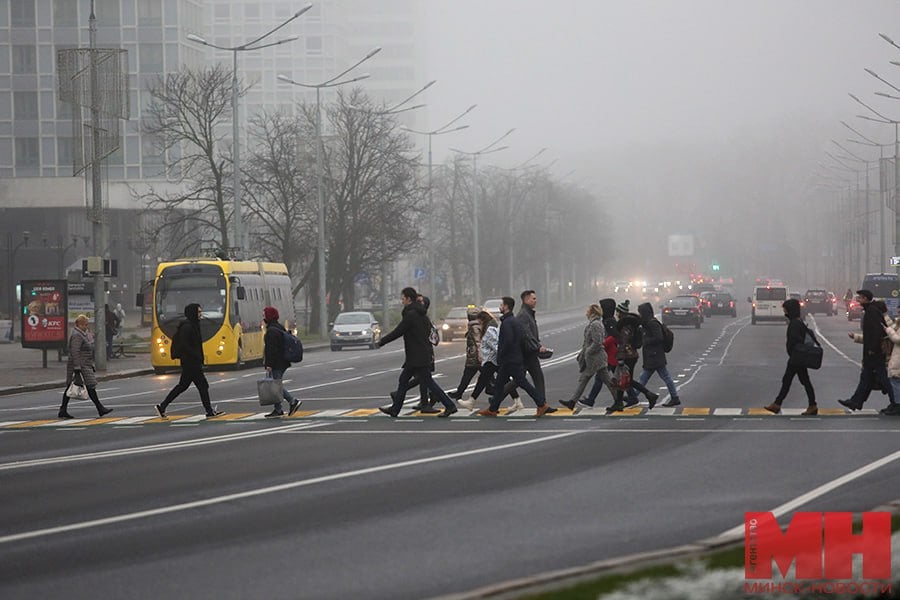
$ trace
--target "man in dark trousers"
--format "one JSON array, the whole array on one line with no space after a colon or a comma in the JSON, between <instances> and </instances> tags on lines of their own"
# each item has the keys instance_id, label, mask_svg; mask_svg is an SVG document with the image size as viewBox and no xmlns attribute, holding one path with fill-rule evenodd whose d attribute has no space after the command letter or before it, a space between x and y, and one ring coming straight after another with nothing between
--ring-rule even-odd
<instances>
[{"instance_id":1,"label":"man in dark trousers","mask_svg":"<svg viewBox=\"0 0 900 600\"><path fill-rule=\"evenodd\" d=\"M515 385L529 394L537 406L536 417L557 411L548 405L541 391L529 382L525 374L525 357L523 346L526 334L522 324L512 313L515 305L515 300L510 297L503 297L500 308L501 314L497 356L499 368L493 396L488 408L480 410L477 415L487 417L496 417L499 413L499 407L506 394L505 388L508 381L511 377Z\"/></svg>"},{"instance_id":2,"label":"man in dark trousers","mask_svg":"<svg viewBox=\"0 0 900 600\"><path fill-rule=\"evenodd\" d=\"M425 306L417 301L417 294L415 288L407 287L401 291L401 300L403 307L401 321L394 330L381 338L378 345L382 347L388 343L402 336L404 341L405 361L399 377L398 388L392 396L393 402L390 408L380 407L380 411L395 419L402 408L409 381L413 376L426 385L429 391L437 396L446 409L437 416L448 417L459 410L443 390L432 378L430 370L433 350L429 338L431 331L431 321L427 318Z\"/></svg>"},{"instance_id":3,"label":"man in dark trousers","mask_svg":"<svg viewBox=\"0 0 900 600\"><path fill-rule=\"evenodd\" d=\"M173 337L172 346L173 358L179 358L181 363L181 376L179 382L168 394L162 403L155 406L156 412L160 418L166 418L166 409L170 403L193 383L197 387L207 418L223 415L225 411L219 411L211 405L208 391L209 384L203 372L204 357L203 350L203 341L200 326L200 319L202 315L202 310L199 304L192 303L185 306L184 313L186 320L179 324L178 329Z\"/></svg>"},{"instance_id":4,"label":"man in dark trousers","mask_svg":"<svg viewBox=\"0 0 900 600\"><path fill-rule=\"evenodd\" d=\"M891 406L895 403L893 389L888 377L882 345L882 339L885 335L884 328L884 315L873 302L873 295L870 290L862 289L856 291L856 298L864 310L861 319L863 352L862 365L858 385L852 396L846 400L837 400L840 404L851 410L860 410L877 382L881 389L886 391L889 397ZM851 331L848 336L855 340L856 334Z\"/></svg>"},{"instance_id":5,"label":"man in dark trousers","mask_svg":"<svg viewBox=\"0 0 900 600\"><path fill-rule=\"evenodd\" d=\"M113 340L117 332L120 325L120 319L110 308L108 304L105 304L105 326L106 348L106 355L107 359L111 359L113 356Z\"/></svg>"},{"instance_id":6,"label":"man in dark trousers","mask_svg":"<svg viewBox=\"0 0 900 600\"><path fill-rule=\"evenodd\" d=\"M276 307L268 306L263 309L264 320L266 324L266 332L264 336L264 367L268 376L277 381L282 381L285 372L292 364L284 358L284 339L285 329L278 320L280 315ZM301 400L293 398L287 390L282 386L283 399L288 402L289 408L288 416L292 416L300 406ZM277 418L285 416L280 399L273 407L272 411L264 416L268 418Z\"/></svg>"}]
</instances>

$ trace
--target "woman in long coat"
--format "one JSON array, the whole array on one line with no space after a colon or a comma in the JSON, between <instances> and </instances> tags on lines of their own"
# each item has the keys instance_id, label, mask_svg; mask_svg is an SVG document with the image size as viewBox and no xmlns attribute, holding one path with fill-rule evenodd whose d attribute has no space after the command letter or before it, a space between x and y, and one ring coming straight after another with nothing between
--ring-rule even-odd
<instances>
[{"instance_id":1,"label":"woman in long coat","mask_svg":"<svg viewBox=\"0 0 900 600\"><path fill-rule=\"evenodd\" d=\"M559 401L562 405L574 410L578 401L582 399L582 395L591 379L597 377L606 383L615 400L615 387L611 379L611 374L607 368L608 362L607 354L604 344L606 333L603 323L603 312L601 306L597 304L592 304L587 308L586 315L588 322L584 330L583 346L576 358L579 368L579 376L575 392L570 400ZM592 406L592 403L582 402L586 406Z\"/></svg>"},{"instance_id":2,"label":"woman in long coat","mask_svg":"<svg viewBox=\"0 0 900 600\"><path fill-rule=\"evenodd\" d=\"M94 338L88 329L88 317L81 313L75 320L75 325L69 338L68 347L68 358L66 378L66 387L63 393L62 403L59 409L58 418L63 419L70 419L74 417L67 412L69 399L65 392L78 374L98 412L100 417L110 413L113 409L105 407L100 401L96 390L97 382L94 365Z\"/></svg>"}]
</instances>

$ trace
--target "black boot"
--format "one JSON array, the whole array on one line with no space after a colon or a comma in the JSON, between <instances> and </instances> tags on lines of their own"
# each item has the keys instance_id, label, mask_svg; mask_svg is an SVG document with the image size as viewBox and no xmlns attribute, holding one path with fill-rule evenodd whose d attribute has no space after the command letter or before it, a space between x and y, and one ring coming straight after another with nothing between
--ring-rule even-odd
<instances>
[{"instance_id":1,"label":"black boot","mask_svg":"<svg viewBox=\"0 0 900 600\"><path fill-rule=\"evenodd\" d=\"M98 412L99 417L102 417L112 412L113 409L105 407L100 401L95 388L90 388L89 386L88 391L89 395L96 408Z\"/></svg>"},{"instance_id":2,"label":"black boot","mask_svg":"<svg viewBox=\"0 0 900 600\"><path fill-rule=\"evenodd\" d=\"M64 394L62 402L58 412L58 418L63 419L70 419L75 418L67 412L67 406L69 402L68 396Z\"/></svg>"}]
</instances>

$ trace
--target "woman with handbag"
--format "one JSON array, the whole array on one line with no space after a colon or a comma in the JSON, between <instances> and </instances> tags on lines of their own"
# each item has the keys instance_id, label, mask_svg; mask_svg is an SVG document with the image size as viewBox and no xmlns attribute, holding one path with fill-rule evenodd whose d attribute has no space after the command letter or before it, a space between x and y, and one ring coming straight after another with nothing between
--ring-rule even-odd
<instances>
[{"instance_id":1,"label":"woman with handbag","mask_svg":"<svg viewBox=\"0 0 900 600\"><path fill-rule=\"evenodd\" d=\"M796 348L804 344L809 330L802 319L800 301L796 299L788 299L782 304L785 316L789 320L786 335L786 349L789 357L782 380L781 388L774 402L764 408L775 414L780 414L782 404L789 391L793 379L795 374L806 391L808 401L808 408L800 414L807 416L814 416L818 414L815 392L810 379L807 367L795 365L790 357Z\"/></svg>"},{"instance_id":2,"label":"woman with handbag","mask_svg":"<svg viewBox=\"0 0 900 600\"><path fill-rule=\"evenodd\" d=\"M94 337L88 329L88 316L81 314L76 318L74 327L68 341L68 356L66 380L66 387L58 414L59 419L70 419L74 417L67 412L67 408L70 398L70 393L74 393L80 387L86 390L87 395L94 404L100 417L110 413L113 409L105 407L99 400L96 390L97 383L94 366Z\"/></svg>"}]
</instances>

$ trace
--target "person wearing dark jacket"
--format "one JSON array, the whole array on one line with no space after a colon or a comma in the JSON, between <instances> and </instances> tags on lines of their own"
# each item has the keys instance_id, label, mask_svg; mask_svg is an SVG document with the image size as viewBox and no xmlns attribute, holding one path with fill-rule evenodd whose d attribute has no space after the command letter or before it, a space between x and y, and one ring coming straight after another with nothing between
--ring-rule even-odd
<instances>
[{"instance_id":1,"label":"person wearing dark jacket","mask_svg":"<svg viewBox=\"0 0 900 600\"><path fill-rule=\"evenodd\" d=\"M863 354L862 365L858 385L852 396L846 400L837 400L840 404L851 410L860 410L874 388L876 382L888 394L891 406L896 402L887 372L882 340L885 336L884 327L884 315L873 302L873 295L870 290L862 289L857 291L857 300L863 308L863 313L861 318ZM855 332L849 332L849 337L854 340Z\"/></svg>"},{"instance_id":2,"label":"person wearing dark jacket","mask_svg":"<svg viewBox=\"0 0 900 600\"><path fill-rule=\"evenodd\" d=\"M200 319L202 315L202 307L196 303L192 303L185 306L184 313L186 319L180 323L172 341L173 349L177 341L180 351L181 375L178 383L167 395L163 402L155 406L156 412L160 418L166 418L166 410L168 406L176 397L189 388L192 383L197 387L207 418L218 416L224 413L211 405L209 393L209 384L202 370L205 358L203 352L203 340L200 325Z\"/></svg>"},{"instance_id":3,"label":"person wearing dark jacket","mask_svg":"<svg viewBox=\"0 0 900 600\"><path fill-rule=\"evenodd\" d=\"M419 402L412 408L423 414L439 414L441 411L433 407L439 400L436 394L430 393L426 384L422 382L414 375L406 384L405 392L418 387L420 394ZM430 298L419 294L416 301L424 307L426 318L430 305ZM435 369L434 348L434 344L429 344L430 360L429 372L434 373ZM391 399L394 399L396 392L391 392Z\"/></svg>"},{"instance_id":4,"label":"person wearing dark jacket","mask_svg":"<svg viewBox=\"0 0 900 600\"><path fill-rule=\"evenodd\" d=\"M654 372L658 374L666 385L670 395L670 400L666 404L677 405L681 403L678 395L678 391L672 378L667 369L667 361L664 346L665 342L661 323L654 316L653 309L651 303L643 303L638 306L638 312L642 320L643 334L642 354L643 358L643 369L639 377L639 383L645 387ZM648 396L650 410L655 407L656 395Z\"/></svg>"},{"instance_id":5,"label":"person wearing dark jacket","mask_svg":"<svg viewBox=\"0 0 900 600\"><path fill-rule=\"evenodd\" d=\"M500 308L502 314L498 342L497 359L499 367L497 379L494 388L494 393L488 408L478 411L478 416L493 417L499 416L499 407L506 394L505 386L508 380L512 378L515 385L527 392L535 402L537 408L536 417L557 411L548 405L542 393L527 380L525 373L525 362L523 341L526 336L521 321L512 314L516 301L510 297L503 297Z\"/></svg>"},{"instance_id":6,"label":"person wearing dark jacket","mask_svg":"<svg viewBox=\"0 0 900 600\"><path fill-rule=\"evenodd\" d=\"M780 413L782 404L789 391L793 379L795 374L806 391L808 402L808 407L801 415L816 416L818 412L815 396L815 392L811 382L807 368L792 365L790 359L791 354L798 345L804 344L808 328L803 321L800 302L794 298L786 300L783 304L784 313L788 321L786 336L786 350L789 357L783 377L780 390L773 403L764 408L769 411L776 414Z\"/></svg>"},{"instance_id":7,"label":"person wearing dark jacket","mask_svg":"<svg viewBox=\"0 0 900 600\"><path fill-rule=\"evenodd\" d=\"M655 403L659 395L650 391L634 377L635 368L639 357L638 349L641 345L642 327L640 316L630 312L630 301L626 299L616 306L617 358L618 363L624 363L632 375L630 384L626 391L628 399L624 404L624 408L638 405L638 392L643 393L649 402ZM675 398L670 398L663 406L677 406L680 402ZM618 408L615 403L608 412L613 412Z\"/></svg>"},{"instance_id":8,"label":"person wearing dark jacket","mask_svg":"<svg viewBox=\"0 0 900 600\"><path fill-rule=\"evenodd\" d=\"M390 408L380 406L379 410L391 417L396 418L402 408L408 383L411 377L415 376L428 387L428 390L436 395L446 409L437 416L448 417L459 409L432 378L430 369L433 358L433 349L430 339L431 323L426 314L426 308L418 302L416 290L409 286L401 291L401 301L404 306L401 321L394 330L381 338L378 345L381 347L402 336L404 341L405 361L398 382L398 388L392 397L393 402Z\"/></svg>"},{"instance_id":9,"label":"person wearing dark jacket","mask_svg":"<svg viewBox=\"0 0 900 600\"><path fill-rule=\"evenodd\" d=\"M285 372L292 364L284 358L284 335L287 331L278 320L280 315L275 307L267 306L263 310L264 321L266 325L266 332L264 336L264 358L263 365L268 376L277 381L282 381ZM288 416L293 415L302 403L299 399L294 399L282 384L282 393L284 400L288 402L289 409ZM280 399L273 407L273 411L266 415L265 418L276 418L284 416L282 405Z\"/></svg>"}]
</instances>

